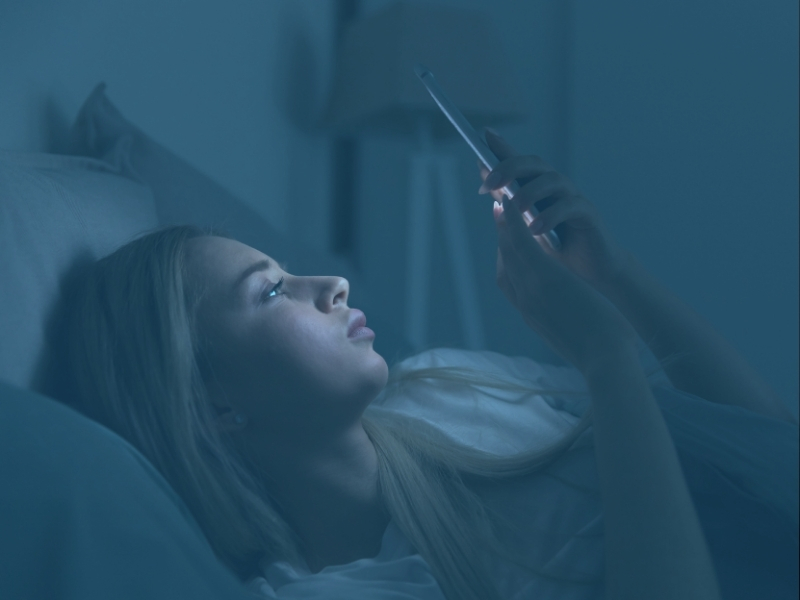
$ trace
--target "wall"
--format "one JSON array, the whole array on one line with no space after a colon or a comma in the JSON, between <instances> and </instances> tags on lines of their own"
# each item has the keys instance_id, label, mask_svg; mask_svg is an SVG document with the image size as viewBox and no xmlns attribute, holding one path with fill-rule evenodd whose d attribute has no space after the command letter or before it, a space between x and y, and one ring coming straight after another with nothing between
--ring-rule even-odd
<instances>
[{"instance_id":1,"label":"wall","mask_svg":"<svg viewBox=\"0 0 800 600\"><path fill-rule=\"evenodd\" d=\"M312 129L331 75L333 3L314 0L240 0L234 3L172 0L68 0L5 0L0 6L0 148L36 151L58 150L59 143L85 97L99 81L107 81L109 97L129 119L197 167L207 172L263 214L272 224L284 230L293 225L303 230L312 243L326 247L329 140ZM293 209L300 198L307 205L301 214Z\"/></svg>"},{"instance_id":2,"label":"wall","mask_svg":"<svg viewBox=\"0 0 800 600\"><path fill-rule=\"evenodd\" d=\"M574 60L570 149L573 178L601 210L617 238L636 253L646 266L724 334L769 381L797 415L798 382L798 2L779 0L765 3L678 0L644 3L628 0L599 3L576 1L574 11Z\"/></svg>"}]
</instances>

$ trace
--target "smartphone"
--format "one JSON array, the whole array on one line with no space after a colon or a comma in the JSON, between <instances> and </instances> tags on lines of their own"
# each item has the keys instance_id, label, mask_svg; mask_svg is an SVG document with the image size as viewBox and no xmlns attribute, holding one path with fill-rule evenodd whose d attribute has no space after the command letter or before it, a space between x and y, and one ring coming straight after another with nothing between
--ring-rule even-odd
<instances>
[{"instance_id":1,"label":"smartphone","mask_svg":"<svg viewBox=\"0 0 800 600\"><path fill-rule=\"evenodd\" d=\"M441 110L486 167L491 171L500 162L496 156L467 120L461 112L449 99L441 89L430 70L423 65L417 64L413 69ZM561 244L557 234L552 230L534 237L544 237L553 249L560 250ZM512 181L501 189L511 199L519 190L519 186L516 181ZM525 219L528 224L539 211L532 205L522 214L529 213L529 217Z\"/></svg>"}]
</instances>

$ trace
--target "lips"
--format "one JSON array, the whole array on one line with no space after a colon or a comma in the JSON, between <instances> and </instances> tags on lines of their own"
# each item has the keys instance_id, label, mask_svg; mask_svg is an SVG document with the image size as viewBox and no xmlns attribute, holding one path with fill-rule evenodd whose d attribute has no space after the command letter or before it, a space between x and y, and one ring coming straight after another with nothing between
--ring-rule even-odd
<instances>
[{"instance_id":1,"label":"lips","mask_svg":"<svg viewBox=\"0 0 800 600\"><path fill-rule=\"evenodd\" d=\"M361 311L357 309L351 309L348 326L348 332L347 334L349 338L357 329L366 326L366 318L365 314Z\"/></svg>"}]
</instances>

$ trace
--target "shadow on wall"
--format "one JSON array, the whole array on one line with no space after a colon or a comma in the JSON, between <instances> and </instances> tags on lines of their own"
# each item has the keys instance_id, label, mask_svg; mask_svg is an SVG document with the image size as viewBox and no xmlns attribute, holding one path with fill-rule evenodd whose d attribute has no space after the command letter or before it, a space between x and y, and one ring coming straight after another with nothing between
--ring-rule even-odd
<instances>
[{"instance_id":1,"label":"shadow on wall","mask_svg":"<svg viewBox=\"0 0 800 600\"><path fill-rule=\"evenodd\" d=\"M294 127L301 132L308 134L318 132L318 125L320 109L319 99L324 96L320 83L320 68L316 59L314 45L307 28L298 19L297 15L284 7L280 19L286 26L279 28L277 47L282 49L280 55L275 57L274 69L268 75L274 79L273 87L277 95L275 99L276 105Z\"/></svg>"},{"instance_id":2,"label":"shadow on wall","mask_svg":"<svg viewBox=\"0 0 800 600\"><path fill-rule=\"evenodd\" d=\"M43 104L43 120L44 126L42 146L49 153L64 154L69 152L69 139L71 124L71 120L66 114L53 93L49 93L45 98Z\"/></svg>"},{"instance_id":3,"label":"shadow on wall","mask_svg":"<svg viewBox=\"0 0 800 600\"><path fill-rule=\"evenodd\" d=\"M55 302L46 317L44 351L36 366L31 387L36 391L78 409L77 384L70 366L63 358L69 356L68 324L67 317L74 312L73 299L77 290L82 283L94 261L94 257L87 251L76 256L62 277L59 286L59 301Z\"/></svg>"}]
</instances>

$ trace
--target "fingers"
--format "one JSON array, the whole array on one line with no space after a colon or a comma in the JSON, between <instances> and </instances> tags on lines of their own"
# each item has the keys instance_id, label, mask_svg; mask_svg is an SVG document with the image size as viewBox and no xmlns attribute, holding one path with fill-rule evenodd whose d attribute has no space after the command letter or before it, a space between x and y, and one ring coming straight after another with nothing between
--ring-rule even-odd
<instances>
[{"instance_id":1,"label":"fingers","mask_svg":"<svg viewBox=\"0 0 800 600\"><path fill-rule=\"evenodd\" d=\"M526 179L535 178L554 169L546 163L540 157L527 155L525 156L513 156L502 161L488 174L483 184L479 190L480 194L487 193L491 190L495 190L501 188L517 179Z\"/></svg>"},{"instance_id":2,"label":"fingers","mask_svg":"<svg viewBox=\"0 0 800 600\"><path fill-rule=\"evenodd\" d=\"M513 306L518 309L520 308L518 302L516 291L507 274L503 262L501 249L498 246L497 250L496 273L496 283L502 292Z\"/></svg>"},{"instance_id":3,"label":"fingers","mask_svg":"<svg viewBox=\"0 0 800 600\"><path fill-rule=\"evenodd\" d=\"M538 248L538 246L532 238L518 206L513 200L505 199L502 204L506 230L511 245L519 256L527 256L534 247Z\"/></svg>"},{"instance_id":4,"label":"fingers","mask_svg":"<svg viewBox=\"0 0 800 600\"><path fill-rule=\"evenodd\" d=\"M494 209L494 215L498 231L497 276L497 284L509 300L517 297L515 283L519 285L519 272L525 268L512 241L512 235L508 230L508 212L496 203ZM516 307L516 302L512 302Z\"/></svg>"},{"instance_id":5,"label":"fingers","mask_svg":"<svg viewBox=\"0 0 800 600\"><path fill-rule=\"evenodd\" d=\"M566 221L572 221L575 226L583 220L590 224L595 217L594 208L569 179L551 168L538 157L527 157L514 157L500 164L492 173L478 160L478 164L484 184L478 192L483 194L487 188L498 188L490 190L492 197L498 202L502 202L504 195L502 188L506 180L519 178L519 172L531 173L539 171L541 173L522 186L514 197L515 203L526 216L531 207L546 200L539 213L531 223L530 217L525 219L529 226L530 233L537 235L553 229L557 225ZM497 186L487 184L487 180L491 184L489 177L503 171L507 173Z\"/></svg>"},{"instance_id":6,"label":"fingers","mask_svg":"<svg viewBox=\"0 0 800 600\"><path fill-rule=\"evenodd\" d=\"M477 162L481 176L484 181L490 172L488 168L478 159ZM504 193L501 188L497 190L492 190L490 193L496 202L501 203L504 195Z\"/></svg>"},{"instance_id":7,"label":"fingers","mask_svg":"<svg viewBox=\"0 0 800 600\"><path fill-rule=\"evenodd\" d=\"M485 138L488 146L501 162L490 172L486 168L479 159L478 164L484 183L479 190L480 195L502 188L517 179L528 179L537 177L546 172L555 171L552 167L537 156L520 156L507 141L495 132L486 128L485 133ZM502 191L500 198L492 192L493 197L499 201L502 196Z\"/></svg>"},{"instance_id":8,"label":"fingers","mask_svg":"<svg viewBox=\"0 0 800 600\"><path fill-rule=\"evenodd\" d=\"M569 196L560 199L551 206L544 210L535 217L529 228L531 233L537 235L553 229L558 225L566 221L570 221L579 226L580 221L583 220L590 222L592 218L591 205L581 196Z\"/></svg>"},{"instance_id":9,"label":"fingers","mask_svg":"<svg viewBox=\"0 0 800 600\"><path fill-rule=\"evenodd\" d=\"M485 130L485 138L488 146L497 157L501 161L519 154L516 151L501 135L487 128Z\"/></svg>"},{"instance_id":10,"label":"fingers","mask_svg":"<svg viewBox=\"0 0 800 600\"><path fill-rule=\"evenodd\" d=\"M516 288L521 285L525 286L525 281L533 276L533 272L544 266L543 257L545 257L544 251L530 233L521 214L513 201L506 199L503 203L503 211L495 210L495 218L498 229L498 244L503 258L504 271L512 286Z\"/></svg>"},{"instance_id":11,"label":"fingers","mask_svg":"<svg viewBox=\"0 0 800 600\"><path fill-rule=\"evenodd\" d=\"M569 179L555 171L548 171L522 186L515 196L515 198L523 211L527 210L533 205L547 198L551 198L555 199L565 197L578 195L578 191Z\"/></svg>"}]
</instances>

